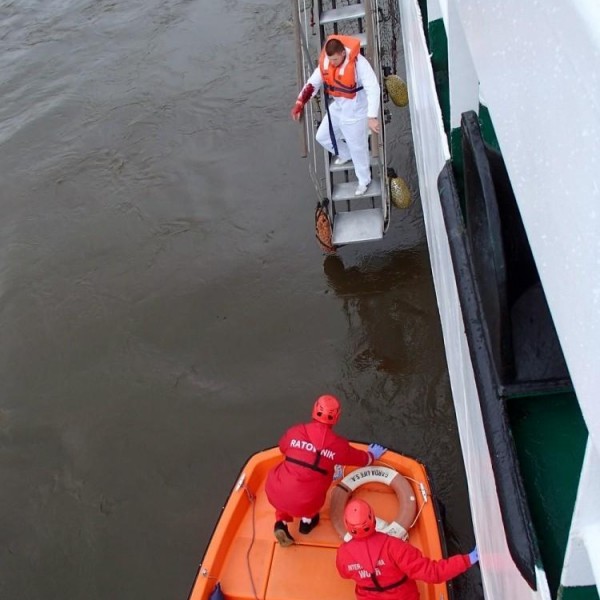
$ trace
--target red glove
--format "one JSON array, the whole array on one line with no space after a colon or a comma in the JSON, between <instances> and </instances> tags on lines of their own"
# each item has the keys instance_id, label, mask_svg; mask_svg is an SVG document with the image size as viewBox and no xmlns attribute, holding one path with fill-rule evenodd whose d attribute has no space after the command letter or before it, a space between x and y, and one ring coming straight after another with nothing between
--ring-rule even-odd
<instances>
[{"instance_id":1,"label":"red glove","mask_svg":"<svg viewBox=\"0 0 600 600\"><path fill-rule=\"evenodd\" d=\"M291 116L293 120L299 120L303 112L304 106L304 104L299 100L297 100L294 106L291 110Z\"/></svg>"},{"instance_id":2,"label":"red glove","mask_svg":"<svg viewBox=\"0 0 600 600\"><path fill-rule=\"evenodd\" d=\"M307 84L302 90L294 106L291 111L291 116L293 120L298 120L302 114L305 105L310 99L314 91L314 88L312 84Z\"/></svg>"}]
</instances>

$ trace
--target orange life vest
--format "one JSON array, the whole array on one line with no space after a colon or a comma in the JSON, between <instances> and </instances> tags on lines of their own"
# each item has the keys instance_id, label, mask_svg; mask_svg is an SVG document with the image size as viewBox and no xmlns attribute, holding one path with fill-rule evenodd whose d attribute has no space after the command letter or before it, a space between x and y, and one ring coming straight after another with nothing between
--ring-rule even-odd
<instances>
[{"instance_id":1,"label":"orange life vest","mask_svg":"<svg viewBox=\"0 0 600 600\"><path fill-rule=\"evenodd\" d=\"M326 40L336 39L340 41L344 46L346 50L346 60L337 68L330 64L324 46L321 52L319 63L321 73L325 92L330 96L347 98L351 99L355 97L357 91L363 90L362 86L357 87L356 74L356 63L358 55L360 51L360 40L354 37L341 35L331 35Z\"/></svg>"}]
</instances>

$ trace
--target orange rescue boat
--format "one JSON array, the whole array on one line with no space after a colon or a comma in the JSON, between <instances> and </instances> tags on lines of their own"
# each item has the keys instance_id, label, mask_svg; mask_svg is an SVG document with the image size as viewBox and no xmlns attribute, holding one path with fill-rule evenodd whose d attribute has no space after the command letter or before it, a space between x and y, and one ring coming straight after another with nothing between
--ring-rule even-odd
<instances>
[{"instance_id":1,"label":"orange rescue boat","mask_svg":"<svg viewBox=\"0 0 600 600\"><path fill-rule=\"evenodd\" d=\"M266 498L264 487L268 471L283 459L279 448L271 448L254 454L245 465L224 507L200 566L188 600L208 600L218 583L226 600L313 600L320 597L329 600L354 600L354 582L339 577L335 565L336 551L344 536L343 510L350 497L362 497L372 505L377 515L377 529L399 537L406 537L428 557L434 559L444 558L441 524L430 489L426 468L416 460L388 450L380 459L370 466L355 469L346 467L343 479L332 483L325 506L321 511L319 525L306 536L298 532L299 519L288 528L296 543L285 548L278 544L273 534L274 510ZM421 600L446 600L450 599L448 583L430 584L418 582ZM353 446L366 450L367 444L353 443Z\"/></svg>"}]
</instances>

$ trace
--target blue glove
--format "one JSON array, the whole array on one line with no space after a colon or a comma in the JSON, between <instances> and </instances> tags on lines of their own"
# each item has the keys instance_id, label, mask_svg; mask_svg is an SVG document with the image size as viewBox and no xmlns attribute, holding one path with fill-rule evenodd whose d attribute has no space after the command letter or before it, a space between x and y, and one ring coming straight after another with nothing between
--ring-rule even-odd
<instances>
[{"instance_id":1,"label":"blue glove","mask_svg":"<svg viewBox=\"0 0 600 600\"><path fill-rule=\"evenodd\" d=\"M334 473L333 480L335 481L343 478L344 474L344 470L342 465L335 465L334 469Z\"/></svg>"},{"instance_id":2,"label":"blue glove","mask_svg":"<svg viewBox=\"0 0 600 600\"><path fill-rule=\"evenodd\" d=\"M476 564L479 560L479 554L476 546L469 554L469 558L471 565L472 565Z\"/></svg>"},{"instance_id":3,"label":"blue glove","mask_svg":"<svg viewBox=\"0 0 600 600\"><path fill-rule=\"evenodd\" d=\"M372 455L375 460L379 459L387 450L388 449L378 444L373 443L368 446L368 452Z\"/></svg>"}]
</instances>

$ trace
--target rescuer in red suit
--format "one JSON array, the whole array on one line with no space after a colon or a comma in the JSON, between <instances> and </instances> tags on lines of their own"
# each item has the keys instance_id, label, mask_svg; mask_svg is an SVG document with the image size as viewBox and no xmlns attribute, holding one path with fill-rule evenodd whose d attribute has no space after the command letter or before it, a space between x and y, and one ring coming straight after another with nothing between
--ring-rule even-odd
<instances>
[{"instance_id":1,"label":"rescuer in red suit","mask_svg":"<svg viewBox=\"0 0 600 600\"><path fill-rule=\"evenodd\" d=\"M376 531L376 522L374 513L370 505L362 499L351 499L344 510L344 521L346 528L352 537L350 541L341 544L337 551L336 564L338 571L343 578L355 580L355 592L357 600L419 600L419 594L415 579L431 583L439 583L449 580L466 571L479 560L477 548L469 554L453 556L447 559L433 560L427 558L415 547L401 539Z\"/></svg>"},{"instance_id":2,"label":"rescuer in red suit","mask_svg":"<svg viewBox=\"0 0 600 600\"><path fill-rule=\"evenodd\" d=\"M282 546L290 546L294 541L288 530L288 525L296 516L302 519L298 530L302 534L307 534L319 523L319 511L325 503L326 495L333 478L336 465L366 466L370 464L385 452L386 448L377 444L371 444L367 452L352 447L346 439L333 432L332 428L339 420L341 409L338 399L330 395L323 395L318 398L313 407L311 423L296 425L287 430L279 441L279 447L285 459L269 472L266 483L266 493L269 501L276 510L275 537Z\"/></svg>"}]
</instances>

